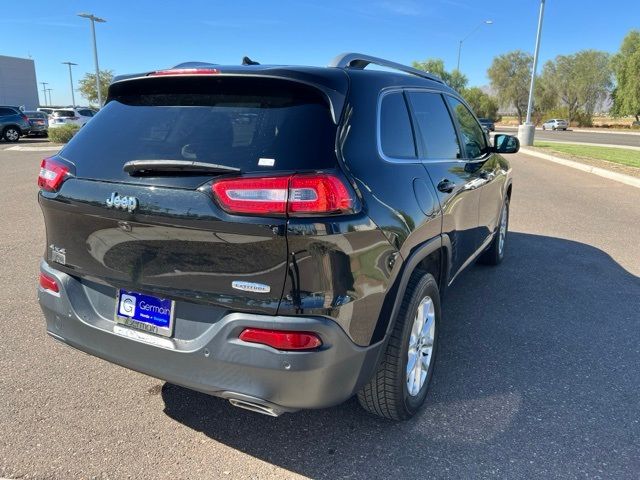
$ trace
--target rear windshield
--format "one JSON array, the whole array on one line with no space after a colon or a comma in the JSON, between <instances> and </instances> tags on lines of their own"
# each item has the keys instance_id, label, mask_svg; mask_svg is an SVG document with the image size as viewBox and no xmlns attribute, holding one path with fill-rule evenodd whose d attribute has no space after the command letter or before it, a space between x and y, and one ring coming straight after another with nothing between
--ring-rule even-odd
<instances>
[{"instance_id":1,"label":"rear windshield","mask_svg":"<svg viewBox=\"0 0 640 480\"><path fill-rule=\"evenodd\" d=\"M78 176L89 178L127 178L121 173L124 162L147 159L188 160L218 164L240 168L242 172L331 168L336 164L335 149L336 126L332 122L329 108L322 94L314 88L290 81L262 78L239 77L205 78L153 78L128 82L112 87L112 99L73 139L62 152L63 157L76 164Z\"/></svg>"},{"instance_id":2,"label":"rear windshield","mask_svg":"<svg viewBox=\"0 0 640 480\"><path fill-rule=\"evenodd\" d=\"M73 111L65 110L57 110L53 112L53 115L56 117L66 117L70 118L75 116L75 114Z\"/></svg>"}]
</instances>

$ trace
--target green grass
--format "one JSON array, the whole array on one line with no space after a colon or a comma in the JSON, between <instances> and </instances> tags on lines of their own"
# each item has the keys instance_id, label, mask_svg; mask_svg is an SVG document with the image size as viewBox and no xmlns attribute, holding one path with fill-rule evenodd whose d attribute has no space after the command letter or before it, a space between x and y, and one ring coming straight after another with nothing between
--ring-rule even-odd
<instances>
[{"instance_id":1,"label":"green grass","mask_svg":"<svg viewBox=\"0 0 640 480\"><path fill-rule=\"evenodd\" d=\"M640 168L640 150L633 150L621 148L588 146L577 144L568 144L541 142L535 142L533 146L539 147L544 149L587 159L603 160L629 166Z\"/></svg>"}]
</instances>

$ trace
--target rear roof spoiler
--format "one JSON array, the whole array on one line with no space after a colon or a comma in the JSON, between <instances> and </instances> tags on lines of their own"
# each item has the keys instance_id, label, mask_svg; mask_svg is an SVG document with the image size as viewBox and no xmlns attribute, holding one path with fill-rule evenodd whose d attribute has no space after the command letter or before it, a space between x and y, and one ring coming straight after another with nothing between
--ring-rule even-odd
<instances>
[{"instance_id":1,"label":"rear roof spoiler","mask_svg":"<svg viewBox=\"0 0 640 480\"><path fill-rule=\"evenodd\" d=\"M300 83L314 88L320 91L327 99L334 124L338 125L346 99L349 84L348 77L345 73L338 70L320 69L316 67L289 67L254 65L223 67L208 63L200 62L186 62L172 68L210 68L214 67L220 71L210 76L235 76L278 79ZM155 77L150 75L154 71L141 73L116 76L109 87L107 102L111 100L119 86L129 81L156 81L160 78L171 78L161 76Z\"/></svg>"}]
</instances>

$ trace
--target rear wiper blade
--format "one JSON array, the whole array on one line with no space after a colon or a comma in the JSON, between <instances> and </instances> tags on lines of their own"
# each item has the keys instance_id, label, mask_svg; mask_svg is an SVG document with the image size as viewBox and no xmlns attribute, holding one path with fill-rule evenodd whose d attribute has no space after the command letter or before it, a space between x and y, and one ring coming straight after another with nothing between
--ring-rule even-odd
<instances>
[{"instance_id":1,"label":"rear wiper blade","mask_svg":"<svg viewBox=\"0 0 640 480\"><path fill-rule=\"evenodd\" d=\"M123 165L123 170L131 175L140 174L150 174L158 172L197 173L236 173L241 172L239 168L209 163L186 160L173 160L156 159L152 160L135 160L127 162Z\"/></svg>"}]
</instances>

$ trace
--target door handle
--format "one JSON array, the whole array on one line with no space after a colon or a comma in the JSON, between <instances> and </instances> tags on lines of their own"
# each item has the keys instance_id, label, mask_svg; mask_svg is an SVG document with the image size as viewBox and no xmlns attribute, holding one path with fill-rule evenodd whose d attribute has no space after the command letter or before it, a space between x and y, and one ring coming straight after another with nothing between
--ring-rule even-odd
<instances>
[{"instance_id":1,"label":"door handle","mask_svg":"<svg viewBox=\"0 0 640 480\"><path fill-rule=\"evenodd\" d=\"M438 183L437 188L440 192L447 193L451 193L457 185L455 183L447 179L443 179Z\"/></svg>"}]
</instances>

